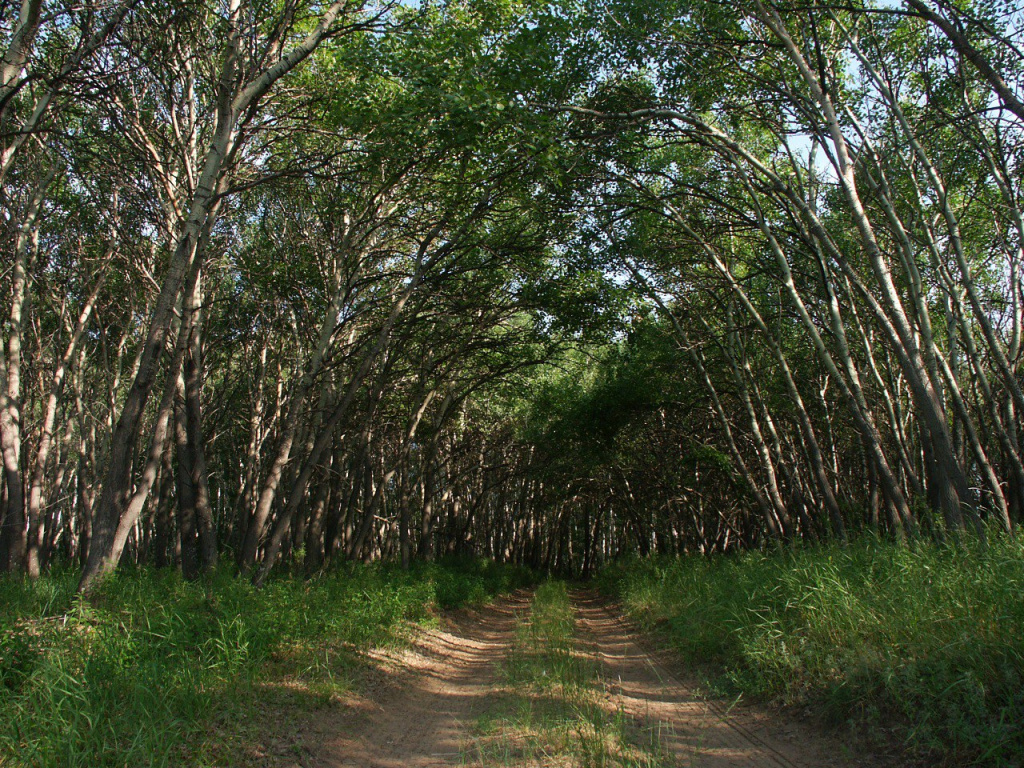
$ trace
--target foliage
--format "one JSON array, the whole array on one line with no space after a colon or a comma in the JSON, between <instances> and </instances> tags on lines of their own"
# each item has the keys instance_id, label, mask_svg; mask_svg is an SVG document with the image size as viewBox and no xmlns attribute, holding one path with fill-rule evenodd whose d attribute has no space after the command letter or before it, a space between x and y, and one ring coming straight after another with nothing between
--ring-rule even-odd
<instances>
[{"instance_id":1,"label":"foliage","mask_svg":"<svg viewBox=\"0 0 1024 768\"><path fill-rule=\"evenodd\" d=\"M648 626L658 626L687 661L724 669L724 682L740 692L816 708L833 721L884 728L898 722L898 735L914 751L936 757L944 754L955 765L1010 765L1024 757L1024 606L1017 596L1024 585L1024 545L1000 537L984 552L976 548L904 547L864 538L847 548L828 547L746 553L729 557L626 560L609 567L601 576L603 588L618 595L633 616Z\"/></svg>"}]
</instances>

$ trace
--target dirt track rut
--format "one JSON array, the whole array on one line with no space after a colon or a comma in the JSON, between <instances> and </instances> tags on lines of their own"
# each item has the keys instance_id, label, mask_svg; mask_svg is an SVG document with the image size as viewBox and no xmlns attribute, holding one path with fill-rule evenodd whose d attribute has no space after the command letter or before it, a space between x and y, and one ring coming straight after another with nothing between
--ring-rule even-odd
<instances>
[{"instance_id":1,"label":"dirt track rut","mask_svg":"<svg viewBox=\"0 0 1024 768\"><path fill-rule=\"evenodd\" d=\"M450 621L443 629L424 630L406 652L386 660L383 682L375 691L343 712L310 727L319 735L301 763L306 768L428 768L466 764L465 755L475 721L490 708L499 694L498 669L513 639L516 620L529 612L529 594L521 593ZM654 733L668 764L689 768L842 768L876 764L842 757L836 743L805 725L749 711L727 711L723 705L705 700L674 676L666 659L642 646L636 634L615 607L592 592L578 592L572 597L583 648L601 663L607 707L626 712L645 732Z\"/></svg>"},{"instance_id":2,"label":"dirt track rut","mask_svg":"<svg viewBox=\"0 0 1024 768\"><path fill-rule=\"evenodd\" d=\"M463 747L469 730L478 716L488 708L488 697L494 693L498 667L513 639L516 620L529 612L529 593L520 593L499 600L485 608L454 620L442 629L428 629L419 634L409 649L387 664L399 679L395 685L389 685L347 717L341 735L324 740L315 757L315 765L333 768L426 768L461 764Z\"/></svg>"},{"instance_id":3,"label":"dirt track rut","mask_svg":"<svg viewBox=\"0 0 1024 768\"><path fill-rule=\"evenodd\" d=\"M692 687L684 684L669 670L665 659L638 643L638 634L612 605L594 593L575 593L574 602L581 636L600 660L608 694L613 705L621 708L651 733L663 752L673 756L678 765L696 768L819 768L849 766L851 762L836 754L835 746L821 739L809 738L804 727L791 723L782 723L749 710L735 711L697 694Z\"/></svg>"}]
</instances>

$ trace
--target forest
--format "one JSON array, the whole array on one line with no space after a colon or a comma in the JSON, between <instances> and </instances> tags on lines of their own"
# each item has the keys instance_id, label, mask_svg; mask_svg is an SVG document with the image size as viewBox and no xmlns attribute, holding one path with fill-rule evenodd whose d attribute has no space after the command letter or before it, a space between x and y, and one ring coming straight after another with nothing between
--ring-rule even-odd
<instances>
[{"instance_id":1,"label":"forest","mask_svg":"<svg viewBox=\"0 0 1024 768\"><path fill-rule=\"evenodd\" d=\"M1011 0L7 0L0 11L0 454L0 590L13 606L58 585L41 613L118 595L117 573L179 574L185 584L265 587L350 574L350 579L409 579L451 563L483 559L523 570L473 588L476 600L541 573L576 580L617 572L624 600L638 574L681 585L691 556L730 564L775 553L796 563L815 550L843 562L956 562L965 589L999 573L988 617L963 626L995 633L982 688L1006 692L993 747L954 740L979 764L1023 755L1024 615L1013 592L1024 585L1024 559L1014 536L1024 517L1024 12ZM0 616L0 651L16 642Z\"/></svg>"}]
</instances>

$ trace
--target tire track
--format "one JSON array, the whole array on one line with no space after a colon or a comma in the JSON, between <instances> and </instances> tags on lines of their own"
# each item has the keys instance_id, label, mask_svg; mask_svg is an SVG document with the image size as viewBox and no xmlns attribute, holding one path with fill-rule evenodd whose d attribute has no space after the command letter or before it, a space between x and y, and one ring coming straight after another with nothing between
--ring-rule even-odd
<instances>
[{"instance_id":1,"label":"tire track","mask_svg":"<svg viewBox=\"0 0 1024 768\"><path fill-rule=\"evenodd\" d=\"M344 722L334 725L335 735L324 739L315 754L314 765L331 768L428 768L460 764L469 728L487 708L497 689L496 671L511 644L517 619L530 610L529 592L519 592L463 617L444 629L430 629L419 631L411 646L395 660L401 681L389 685L357 712L344 716Z\"/></svg>"},{"instance_id":2,"label":"tire track","mask_svg":"<svg viewBox=\"0 0 1024 768\"><path fill-rule=\"evenodd\" d=\"M805 739L798 743L784 741L748 726L741 717L717 703L707 700L682 683L651 654L639 645L636 632L615 608L595 593L581 591L573 594L577 625L583 638L592 648L603 669L609 706L620 708L639 723L656 749L677 765L699 768L819 768L847 766L852 764L821 740Z\"/></svg>"}]
</instances>

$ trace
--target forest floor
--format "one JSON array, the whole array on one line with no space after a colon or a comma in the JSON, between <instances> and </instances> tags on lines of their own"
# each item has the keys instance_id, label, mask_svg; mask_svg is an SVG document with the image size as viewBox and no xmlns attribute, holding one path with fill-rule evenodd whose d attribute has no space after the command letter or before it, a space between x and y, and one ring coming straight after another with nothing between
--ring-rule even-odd
<instances>
[{"instance_id":1,"label":"forest floor","mask_svg":"<svg viewBox=\"0 0 1024 768\"><path fill-rule=\"evenodd\" d=\"M265 743L251 746L247 764L291 768L425 768L429 766L637 766L641 768L876 768L895 764L867 754L850 754L851 748L813 722L787 711L772 711L716 699L701 692L669 654L658 650L625 620L616 605L592 591L569 592L574 639L572 653L596 672L583 706L575 697L574 710L590 710L587 722L628 722L627 731L648 746L614 754L604 747L582 753L566 746L568 740L584 738L583 725L562 726L563 743L531 741L533 748L508 743L498 751L487 744L498 711L509 711L510 701L526 702L534 722L546 696L528 692L507 674L508 659L531 613L531 594L523 590L481 608L447 614L436 627L418 630L405 649L373 654L358 693L298 714L264 712L271 723Z\"/></svg>"}]
</instances>

